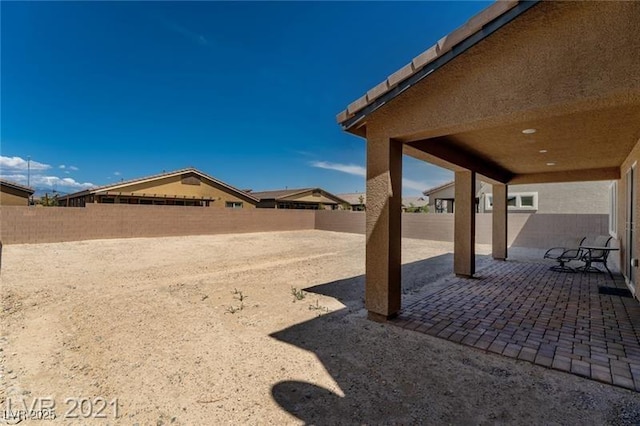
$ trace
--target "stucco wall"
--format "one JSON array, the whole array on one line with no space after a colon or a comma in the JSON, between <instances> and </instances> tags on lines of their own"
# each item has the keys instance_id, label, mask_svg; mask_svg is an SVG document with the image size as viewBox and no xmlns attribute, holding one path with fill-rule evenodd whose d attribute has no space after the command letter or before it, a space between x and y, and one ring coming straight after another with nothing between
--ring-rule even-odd
<instances>
[{"instance_id":1,"label":"stucco wall","mask_svg":"<svg viewBox=\"0 0 640 426\"><path fill-rule=\"evenodd\" d=\"M0 193L0 206L27 206L28 202L28 195L24 193L13 190L12 189L3 187Z\"/></svg>"},{"instance_id":2,"label":"stucco wall","mask_svg":"<svg viewBox=\"0 0 640 426\"><path fill-rule=\"evenodd\" d=\"M627 241L626 228L628 221L627 215L628 205L626 175L630 168L635 165L634 178L635 200L633 200L633 207L635 210L635 231L634 244L635 252L632 257L635 258L640 258L640 235L637 224L640 211L640 169L636 164L640 159L640 139L622 165L620 169L621 173L621 179L618 183L617 216L617 235L620 246L620 252L621 266L630 242ZM638 283L638 267L633 267L635 274L635 297L640 299L640 287ZM620 268L624 272L625 268Z\"/></svg>"},{"instance_id":3,"label":"stucco wall","mask_svg":"<svg viewBox=\"0 0 640 426\"><path fill-rule=\"evenodd\" d=\"M522 193L538 193L538 208L535 213L542 214L609 214L609 191L610 181L596 181L594 182L573 182L538 184L510 185L508 189L509 194ZM480 204L480 211L485 213L485 199L483 195L492 193L492 185L483 182L479 192Z\"/></svg>"}]
</instances>

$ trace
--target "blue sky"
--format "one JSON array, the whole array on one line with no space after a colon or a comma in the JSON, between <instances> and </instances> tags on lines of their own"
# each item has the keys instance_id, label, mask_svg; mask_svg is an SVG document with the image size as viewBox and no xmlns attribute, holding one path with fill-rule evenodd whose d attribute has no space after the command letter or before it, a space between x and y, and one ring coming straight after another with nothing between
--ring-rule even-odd
<instances>
[{"instance_id":1,"label":"blue sky","mask_svg":"<svg viewBox=\"0 0 640 426\"><path fill-rule=\"evenodd\" d=\"M0 175L26 184L26 159L31 157L31 184L37 188L71 192L87 187L193 166L236 187L258 190L319 186L336 193L364 191L365 140L343 132L334 117L340 110L490 3L486 2L149 2L16 2L1 2L1 82ZM403 193L410 195L452 179L448 171L405 157Z\"/></svg>"}]
</instances>

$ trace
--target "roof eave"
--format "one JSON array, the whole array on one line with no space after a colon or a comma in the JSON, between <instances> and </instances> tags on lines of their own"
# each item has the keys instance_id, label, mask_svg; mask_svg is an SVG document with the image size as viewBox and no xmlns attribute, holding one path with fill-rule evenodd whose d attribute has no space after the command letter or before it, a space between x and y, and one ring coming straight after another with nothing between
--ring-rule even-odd
<instances>
[{"instance_id":1,"label":"roof eave","mask_svg":"<svg viewBox=\"0 0 640 426\"><path fill-rule=\"evenodd\" d=\"M419 82L423 79L495 32L540 2L542 0L523 0L488 22L484 24L475 32L454 45L447 51L443 53L438 53L439 56L413 72L404 79L398 82L393 81L393 77L412 65L415 60L390 76L385 82L390 88L381 94L377 95L376 88L370 90L362 97L350 105L348 109L340 113L337 118L343 130L364 137L366 136L366 125L365 118L394 99L402 93ZM437 49L438 43L426 51ZM354 107L354 111L349 111L350 107Z\"/></svg>"}]
</instances>

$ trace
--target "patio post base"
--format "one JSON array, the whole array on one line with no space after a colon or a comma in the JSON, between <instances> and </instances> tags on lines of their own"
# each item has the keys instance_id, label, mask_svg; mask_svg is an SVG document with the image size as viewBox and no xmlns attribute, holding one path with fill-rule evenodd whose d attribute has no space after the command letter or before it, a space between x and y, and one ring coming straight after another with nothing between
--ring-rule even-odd
<instances>
[{"instance_id":1,"label":"patio post base","mask_svg":"<svg viewBox=\"0 0 640 426\"><path fill-rule=\"evenodd\" d=\"M456 273L455 276L459 278L474 278L474 275L472 274L464 274Z\"/></svg>"},{"instance_id":2,"label":"patio post base","mask_svg":"<svg viewBox=\"0 0 640 426\"><path fill-rule=\"evenodd\" d=\"M394 313L389 315L385 315L370 311L368 311L368 320L381 323L387 322L389 320L396 318L398 314Z\"/></svg>"}]
</instances>

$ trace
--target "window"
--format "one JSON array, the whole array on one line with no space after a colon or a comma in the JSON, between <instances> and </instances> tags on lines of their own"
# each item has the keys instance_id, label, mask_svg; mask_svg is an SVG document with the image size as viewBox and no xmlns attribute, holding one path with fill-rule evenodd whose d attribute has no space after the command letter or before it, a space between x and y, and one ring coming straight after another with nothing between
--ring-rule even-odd
<instances>
[{"instance_id":1,"label":"window","mask_svg":"<svg viewBox=\"0 0 640 426\"><path fill-rule=\"evenodd\" d=\"M521 207L524 208L534 208L534 196L532 195L523 195L521 196L520 197Z\"/></svg>"},{"instance_id":2,"label":"window","mask_svg":"<svg viewBox=\"0 0 640 426\"><path fill-rule=\"evenodd\" d=\"M241 202L226 202L226 205L224 205L228 208L232 208L236 209L239 208L243 208L243 203Z\"/></svg>"},{"instance_id":3,"label":"window","mask_svg":"<svg viewBox=\"0 0 640 426\"><path fill-rule=\"evenodd\" d=\"M618 188L617 181L613 181L609 188L609 233L612 237L617 238L617 194Z\"/></svg>"},{"instance_id":4,"label":"window","mask_svg":"<svg viewBox=\"0 0 640 426\"><path fill-rule=\"evenodd\" d=\"M507 201L508 210L538 210L538 192L532 192L530 193L512 193L508 194ZM485 195L485 211L491 211L493 208L493 197L490 193Z\"/></svg>"}]
</instances>

